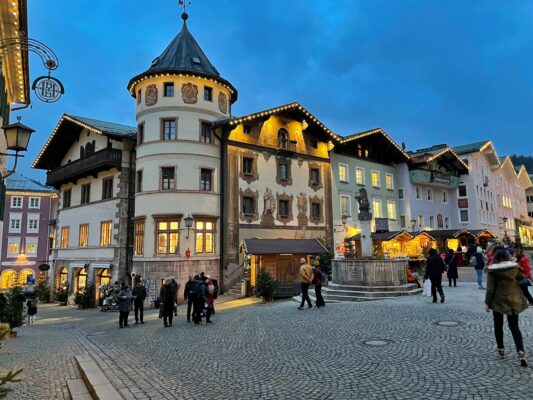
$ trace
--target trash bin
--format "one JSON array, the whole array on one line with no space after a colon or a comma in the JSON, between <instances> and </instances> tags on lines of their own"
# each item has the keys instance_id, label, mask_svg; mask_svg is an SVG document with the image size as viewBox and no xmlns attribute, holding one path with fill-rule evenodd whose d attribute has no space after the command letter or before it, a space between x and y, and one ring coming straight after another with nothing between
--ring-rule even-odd
<instances>
[{"instance_id":1,"label":"trash bin","mask_svg":"<svg viewBox=\"0 0 533 400\"><path fill-rule=\"evenodd\" d=\"M250 281L247 279L243 278L242 280L241 278L241 295L244 297L248 297L250 294Z\"/></svg>"}]
</instances>

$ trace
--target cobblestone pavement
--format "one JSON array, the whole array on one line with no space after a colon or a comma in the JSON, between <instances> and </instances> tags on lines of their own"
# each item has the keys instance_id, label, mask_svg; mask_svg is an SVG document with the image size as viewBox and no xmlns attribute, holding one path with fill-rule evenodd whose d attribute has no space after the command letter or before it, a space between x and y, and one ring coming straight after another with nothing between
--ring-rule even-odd
<instances>
[{"instance_id":1,"label":"cobblestone pavement","mask_svg":"<svg viewBox=\"0 0 533 400\"><path fill-rule=\"evenodd\" d=\"M446 304L431 304L430 299L420 296L372 302L328 305L325 309L298 311L292 301L221 311L214 318L216 324L197 326L185 323L183 305L173 327L165 329L154 310L148 311L145 324L118 330L118 314L66 309L55 306L41 308L34 328L20 328L19 338L5 342L0 354L2 366L20 365L30 369L9 399L64 398L64 379L77 375L72 362L73 353L88 350L123 396L128 399L468 399L533 399L533 369L520 369L510 334L506 329L507 358L500 360L496 358L491 315L482 311L484 291L463 280L456 289L445 287ZM533 308L522 313L520 321L527 352L533 365Z\"/></svg>"}]
</instances>

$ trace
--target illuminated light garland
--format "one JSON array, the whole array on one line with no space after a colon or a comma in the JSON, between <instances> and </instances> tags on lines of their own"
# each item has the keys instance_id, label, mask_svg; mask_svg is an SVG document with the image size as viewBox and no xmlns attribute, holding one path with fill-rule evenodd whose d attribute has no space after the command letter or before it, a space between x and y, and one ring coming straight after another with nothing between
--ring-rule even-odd
<instances>
[{"instance_id":1,"label":"illuminated light garland","mask_svg":"<svg viewBox=\"0 0 533 400\"><path fill-rule=\"evenodd\" d=\"M55 136L59 128L65 119L72 122L98 134L102 134L104 132L92 126L82 122L64 113L63 115L52 132L50 136L45 144L39 153L32 165L32 168L35 168L41 157L44 153Z\"/></svg>"}]
</instances>

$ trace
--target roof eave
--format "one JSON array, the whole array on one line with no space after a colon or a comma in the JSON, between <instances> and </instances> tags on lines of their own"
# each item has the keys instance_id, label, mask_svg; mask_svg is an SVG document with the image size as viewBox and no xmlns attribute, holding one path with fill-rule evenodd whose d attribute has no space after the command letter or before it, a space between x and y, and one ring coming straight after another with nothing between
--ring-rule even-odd
<instances>
[{"instance_id":1,"label":"roof eave","mask_svg":"<svg viewBox=\"0 0 533 400\"><path fill-rule=\"evenodd\" d=\"M230 103L232 104L236 102L238 98L238 91L229 81L219 76L215 76L211 74L185 70L171 69L164 70L156 70L158 71L148 70L130 79L126 89L134 99L136 96L136 85L148 78L164 76L186 76L211 80L226 87L230 93Z\"/></svg>"}]
</instances>

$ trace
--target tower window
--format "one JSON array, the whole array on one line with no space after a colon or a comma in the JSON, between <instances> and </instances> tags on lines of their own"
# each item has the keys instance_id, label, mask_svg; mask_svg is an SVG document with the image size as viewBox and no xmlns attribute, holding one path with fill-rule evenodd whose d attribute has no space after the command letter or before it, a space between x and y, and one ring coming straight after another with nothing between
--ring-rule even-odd
<instances>
[{"instance_id":1,"label":"tower window","mask_svg":"<svg viewBox=\"0 0 533 400\"><path fill-rule=\"evenodd\" d=\"M212 87L204 86L204 100L208 101L212 101L213 91Z\"/></svg>"},{"instance_id":2,"label":"tower window","mask_svg":"<svg viewBox=\"0 0 533 400\"><path fill-rule=\"evenodd\" d=\"M201 169L200 190L207 191L211 191L212 189L212 170L210 169Z\"/></svg>"},{"instance_id":3,"label":"tower window","mask_svg":"<svg viewBox=\"0 0 533 400\"><path fill-rule=\"evenodd\" d=\"M168 82L164 83L164 97L174 97L174 83L172 82Z\"/></svg>"},{"instance_id":4,"label":"tower window","mask_svg":"<svg viewBox=\"0 0 533 400\"><path fill-rule=\"evenodd\" d=\"M161 186L162 190L168 190L175 189L175 168L173 167L162 167L161 170L162 184Z\"/></svg>"},{"instance_id":5,"label":"tower window","mask_svg":"<svg viewBox=\"0 0 533 400\"><path fill-rule=\"evenodd\" d=\"M200 132L200 140L201 142L211 144L212 142L212 127L211 123L206 122L202 121L200 127L201 125Z\"/></svg>"},{"instance_id":6,"label":"tower window","mask_svg":"<svg viewBox=\"0 0 533 400\"><path fill-rule=\"evenodd\" d=\"M176 140L176 119L162 119L161 126L162 140L168 141L172 140Z\"/></svg>"}]
</instances>

